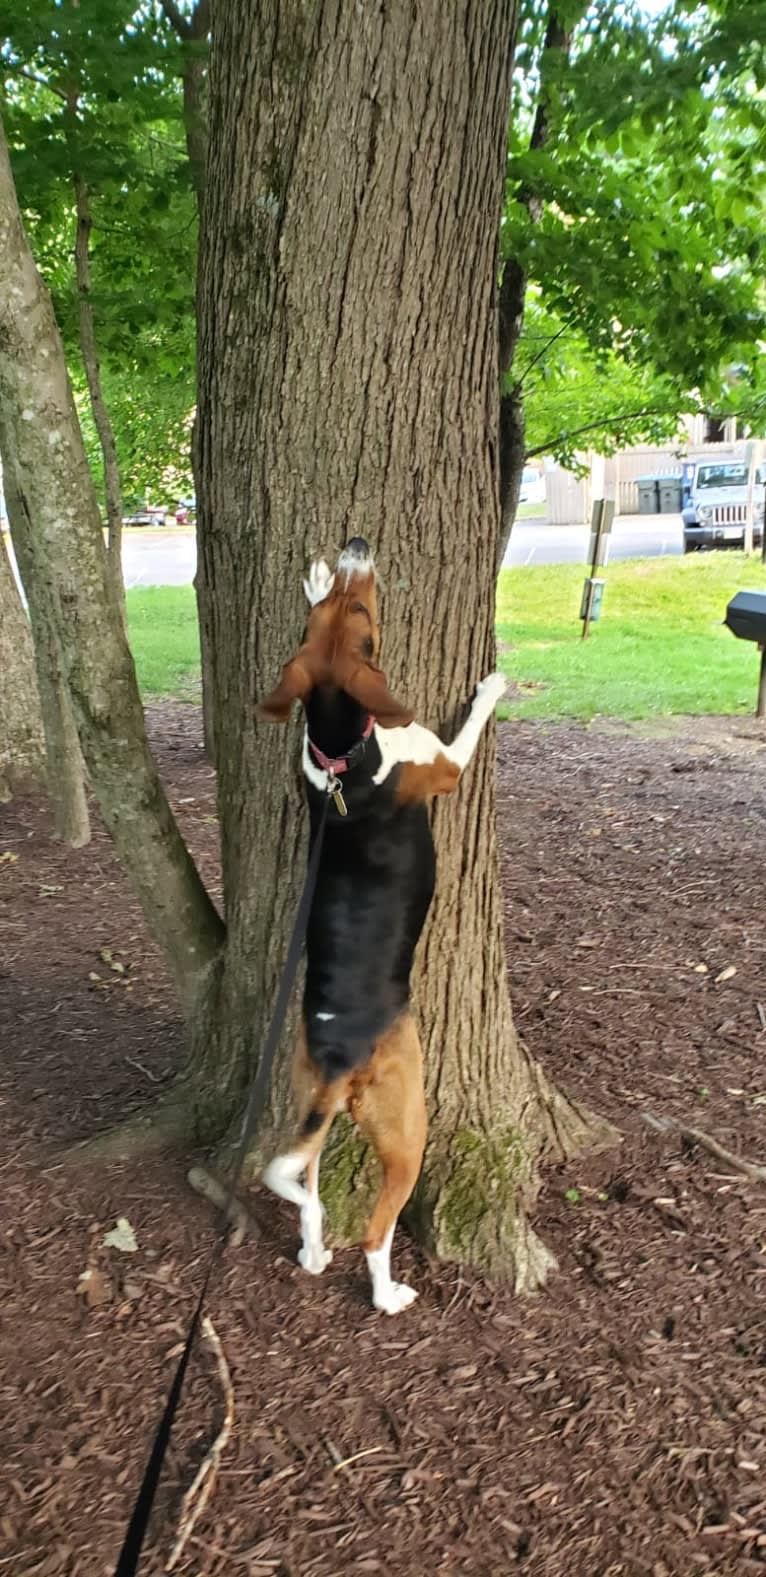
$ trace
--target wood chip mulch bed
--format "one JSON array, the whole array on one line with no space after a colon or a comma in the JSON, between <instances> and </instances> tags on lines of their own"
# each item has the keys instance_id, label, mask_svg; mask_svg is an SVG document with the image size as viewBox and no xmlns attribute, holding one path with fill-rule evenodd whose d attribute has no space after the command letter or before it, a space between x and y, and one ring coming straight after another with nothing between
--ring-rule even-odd
<instances>
[{"instance_id":1,"label":"wood chip mulch bed","mask_svg":"<svg viewBox=\"0 0 766 1577\"><path fill-rule=\"evenodd\" d=\"M387 1323L370 1312L359 1254L340 1253L320 1284L296 1270L292 1215L255 1196L261 1237L228 1254L208 1304L232 1374L236 1417L211 1503L175 1570L207 1577L333 1577L339 1573L469 1573L476 1577L742 1577L766 1572L766 1190L679 1136L659 1137L645 1126L644 1112L694 1125L756 1162L766 1163L766 735L747 720L693 720L655 737L637 730L512 724L500 729L500 824L506 883L508 953L518 1025L553 1077L622 1128L622 1147L548 1175L536 1222L561 1264L545 1295L524 1303L474 1274L434 1264L402 1241L396 1263L422 1294L411 1313ZM56 1159L57 1147L149 1102L182 1050L174 996L103 832L77 854L55 845L44 804L25 800L0 809L0 1577L98 1577L112 1573L127 1514L189 1315L211 1234L210 1208L190 1193L175 1159L75 1168ZM194 1362L142 1572L162 1573L176 1534L181 1498L222 1423L223 1399L216 1359L204 1346ZM213 788L193 707L153 707L153 736L179 817L211 884L217 879ZM136 1253L101 1246L121 1216L134 1228ZM90 1265L92 1305L77 1290Z\"/></svg>"}]
</instances>

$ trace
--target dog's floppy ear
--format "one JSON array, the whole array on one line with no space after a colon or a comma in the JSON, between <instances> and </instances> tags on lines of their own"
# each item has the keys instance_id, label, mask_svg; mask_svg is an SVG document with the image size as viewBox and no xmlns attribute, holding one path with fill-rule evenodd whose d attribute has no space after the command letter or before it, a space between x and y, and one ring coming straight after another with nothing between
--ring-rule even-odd
<instances>
[{"instance_id":1,"label":"dog's floppy ear","mask_svg":"<svg viewBox=\"0 0 766 1577\"><path fill-rule=\"evenodd\" d=\"M313 668L308 654L302 650L284 666L280 680L276 688L256 706L256 716L260 721L271 722L286 722L289 717L294 701L303 700L309 695L315 684Z\"/></svg>"},{"instance_id":2,"label":"dog's floppy ear","mask_svg":"<svg viewBox=\"0 0 766 1577\"><path fill-rule=\"evenodd\" d=\"M355 666L350 663L343 666L337 678L345 692L367 709L384 728L407 726L413 721L414 712L401 703L390 693L383 671L369 663L362 663Z\"/></svg>"}]
</instances>

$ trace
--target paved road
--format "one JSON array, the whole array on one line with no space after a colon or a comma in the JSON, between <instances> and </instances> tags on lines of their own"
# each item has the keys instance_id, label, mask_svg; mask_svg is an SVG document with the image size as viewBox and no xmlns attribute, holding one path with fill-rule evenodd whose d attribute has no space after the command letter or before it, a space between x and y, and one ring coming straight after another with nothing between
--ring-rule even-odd
<instances>
[{"instance_id":1,"label":"paved road","mask_svg":"<svg viewBox=\"0 0 766 1577\"><path fill-rule=\"evenodd\" d=\"M123 561L126 587L191 584L196 568L196 548L193 530L174 528L128 530L123 537ZM505 565L584 562L589 536L588 527L549 526L540 521L526 520L516 523ZM617 519L613 529L610 559L682 553L683 548L681 517L676 515L661 516L624 516Z\"/></svg>"},{"instance_id":2,"label":"paved road","mask_svg":"<svg viewBox=\"0 0 766 1577\"><path fill-rule=\"evenodd\" d=\"M123 535L123 573L126 587L157 585L179 585L192 583L196 568L196 543L194 529L180 528L147 529L126 530Z\"/></svg>"},{"instance_id":3,"label":"paved road","mask_svg":"<svg viewBox=\"0 0 766 1577\"><path fill-rule=\"evenodd\" d=\"M589 527L551 526L534 520L518 521L513 530L510 545L504 561L505 566L572 562L583 563L588 549ZM681 516L673 514L661 516L620 516L614 522L609 560L639 557L682 554L683 550L683 534Z\"/></svg>"}]
</instances>

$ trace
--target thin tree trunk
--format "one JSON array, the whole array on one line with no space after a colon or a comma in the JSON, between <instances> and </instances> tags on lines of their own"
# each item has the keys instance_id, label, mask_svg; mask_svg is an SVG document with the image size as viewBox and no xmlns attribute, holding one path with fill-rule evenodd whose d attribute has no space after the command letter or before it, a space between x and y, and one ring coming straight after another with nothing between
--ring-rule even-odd
<instances>
[{"instance_id":1,"label":"thin tree trunk","mask_svg":"<svg viewBox=\"0 0 766 1577\"><path fill-rule=\"evenodd\" d=\"M111 593L100 516L50 298L36 270L21 221L6 145L0 125L0 402L21 503L44 552L54 594L54 615L83 753L104 820L138 892L147 922L168 957L185 1011L192 1018L203 982L220 955L224 930L180 835L147 745L135 670L119 613Z\"/></svg>"},{"instance_id":2,"label":"thin tree trunk","mask_svg":"<svg viewBox=\"0 0 766 1577\"><path fill-rule=\"evenodd\" d=\"M334 549L358 529L375 545L384 583L384 663L391 682L427 724L458 725L477 680L494 667L494 554L499 528L496 460L498 417L496 253L505 147L514 0L476 0L471 8L413 7L405 0L359 6L336 0L316 8L217 0L212 54L210 150L200 270L200 364L197 472L201 551L212 596L220 809L228 939L224 966L197 1041L198 1100L213 1129L233 1114L259 1048L303 863L305 816L295 785L297 730L253 729L253 707L299 639L304 619L300 579L310 552ZM527 1223L541 1158L568 1154L607 1131L548 1085L514 1033L506 975L495 829L494 742L490 733L456 798L437 810L438 896L421 951L416 1001L428 1073L431 1134L417 1205L419 1231L438 1251L491 1267L530 1287L541 1281L551 1260ZM325 1170L325 1188L346 1198L358 1164L356 1143L341 1135ZM284 1085L275 1092L274 1124L284 1115Z\"/></svg>"},{"instance_id":3,"label":"thin tree trunk","mask_svg":"<svg viewBox=\"0 0 766 1577\"><path fill-rule=\"evenodd\" d=\"M6 547L4 535L0 530L0 802L8 801L16 791L38 787L44 780L45 763L43 735L30 629ZM4 482L7 500L8 480L6 475Z\"/></svg>"},{"instance_id":4,"label":"thin tree trunk","mask_svg":"<svg viewBox=\"0 0 766 1577\"><path fill-rule=\"evenodd\" d=\"M9 449L0 424L0 446L7 510L16 559L28 604L44 736L47 787L57 835L71 847L81 847L90 840L90 824L86 797L84 767L55 624L53 594L47 578L46 567L18 491Z\"/></svg>"},{"instance_id":5,"label":"thin tree trunk","mask_svg":"<svg viewBox=\"0 0 766 1577\"><path fill-rule=\"evenodd\" d=\"M199 216L203 205L208 142L207 66L210 13L209 0L197 0L191 15L185 18L173 0L162 0L162 9L181 43L181 75L186 146ZM194 584L197 602L200 645L203 718L206 755L212 763L216 758L214 704L214 652L212 638L211 596L206 582L203 556L199 554Z\"/></svg>"},{"instance_id":6,"label":"thin tree trunk","mask_svg":"<svg viewBox=\"0 0 766 1577\"><path fill-rule=\"evenodd\" d=\"M103 391L91 294L90 255L90 237L92 222L88 189L84 180L76 173L74 179L77 225L75 255L78 295L79 337L92 411L102 453L108 534L108 568L110 584L117 605L123 614L125 596L121 554L123 506L115 435Z\"/></svg>"},{"instance_id":7,"label":"thin tree trunk","mask_svg":"<svg viewBox=\"0 0 766 1577\"><path fill-rule=\"evenodd\" d=\"M499 432L500 530L498 542L497 568L502 567L518 507L525 457L525 414L522 381L510 382L523 329L528 275L518 259L511 257L505 261L500 287L498 319L499 366L501 385ZM550 78L554 58L569 55L574 23L586 8L578 3L577 15L570 16L565 27L554 2L549 9L540 63L538 98L529 144L530 152L542 149L549 139L551 128ZM516 196L526 207L532 224L540 223L544 204L534 192L521 190Z\"/></svg>"}]
</instances>

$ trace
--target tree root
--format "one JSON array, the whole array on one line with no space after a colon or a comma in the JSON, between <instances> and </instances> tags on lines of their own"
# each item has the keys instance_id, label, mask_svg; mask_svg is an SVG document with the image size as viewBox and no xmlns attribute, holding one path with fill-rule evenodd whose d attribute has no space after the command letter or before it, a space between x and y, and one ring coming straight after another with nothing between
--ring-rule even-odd
<instances>
[{"instance_id":1,"label":"tree root","mask_svg":"<svg viewBox=\"0 0 766 1577\"><path fill-rule=\"evenodd\" d=\"M542 1289L551 1273L558 1269L558 1262L555 1256L534 1230L526 1216L520 1214L517 1224L517 1233L514 1246L514 1290L517 1296L530 1295Z\"/></svg>"},{"instance_id":2,"label":"tree root","mask_svg":"<svg viewBox=\"0 0 766 1577\"><path fill-rule=\"evenodd\" d=\"M657 1117L647 1112L642 1112L642 1117L645 1123L657 1133L676 1133L681 1137L700 1146L724 1164L754 1181L766 1182L766 1167L754 1163L725 1148L712 1136L701 1130L670 1117Z\"/></svg>"},{"instance_id":3,"label":"tree root","mask_svg":"<svg viewBox=\"0 0 766 1577\"><path fill-rule=\"evenodd\" d=\"M257 1238L260 1234L256 1223L245 1207L237 1198L233 1198L227 1203L227 1188L201 1166L194 1166L187 1174L187 1181L194 1191L221 1211L226 1207L226 1218L233 1230L229 1241L232 1247L239 1247L247 1234Z\"/></svg>"},{"instance_id":4,"label":"tree root","mask_svg":"<svg viewBox=\"0 0 766 1577\"><path fill-rule=\"evenodd\" d=\"M519 1037L519 1050L527 1065L532 1093L527 1107L533 1129L536 1124L542 1129L539 1157L541 1164L560 1164L585 1153L595 1153L622 1144L622 1135L611 1123L586 1108L552 1084L541 1064L532 1057L523 1039ZM527 1132L523 1116L520 1125Z\"/></svg>"},{"instance_id":5,"label":"tree root","mask_svg":"<svg viewBox=\"0 0 766 1577\"><path fill-rule=\"evenodd\" d=\"M191 1137L188 1098L178 1086L174 1086L154 1105L138 1112L117 1125L87 1139L78 1141L64 1148L59 1157L65 1161L76 1162L127 1160L140 1156L180 1147L189 1142Z\"/></svg>"}]
</instances>

